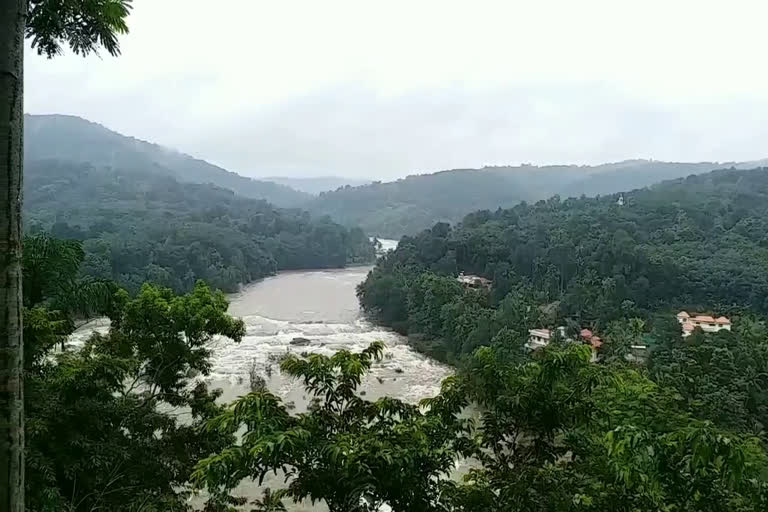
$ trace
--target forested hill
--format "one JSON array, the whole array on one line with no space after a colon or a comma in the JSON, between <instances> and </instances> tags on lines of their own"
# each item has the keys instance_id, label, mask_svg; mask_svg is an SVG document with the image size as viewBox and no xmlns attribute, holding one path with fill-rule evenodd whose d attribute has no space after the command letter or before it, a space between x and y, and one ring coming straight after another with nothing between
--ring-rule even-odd
<instances>
[{"instance_id":1,"label":"forested hill","mask_svg":"<svg viewBox=\"0 0 768 512\"><path fill-rule=\"evenodd\" d=\"M594 196L647 186L663 180L707 172L723 167L752 168L760 166L753 163L675 163L641 160L633 160L623 162L593 166L549 166L489 167L481 169L462 169L412 176L390 183L377 182L367 186L347 187L323 194L308 206L311 211L329 215L343 224L359 225L371 235L393 238L406 234L414 234L439 222L457 222L466 214L479 209L491 209L511 207L522 200L533 201L557 195L564 197Z\"/></svg>"},{"instance_id":2,"label":"forested hill","mask_svg":"<svg viewBox=\"0 0 768 512\"><path fill-rule=\"evenodd\" d=\"M27 160L25 168L25 224L28 231L51 231L54 237L84 240L86 258L83 269L86 274L96 277L113 279L131 290L136 290L147 280L179 290L190 290L197 279L203 279L214 287L233 292L239 285L283 269L341 267L351 263L371 262L374 258L372 245L360 229L347 229L326 218L311 218L307 212L296 209L279 209L265 201L240 197L230 190L207 184L181 183L171 176L134 168L128 171L117 168L102 168L53 160Z\"/></svg>"},{"instance_id":3,"label":"forested hill","mask_svg":"<svg viewBox=\"0 0 768 512\"><path fill-rule=\"evenodd\" d=\"M367 180L334 176L312 177L287 177L272 176L263 178L264 180L288 186L296 190L315 195L329 191L334 191L341 187L352 186L363 186L371 183L371 180Z\"/></svg>"},{"instance_id":4,"label":"forested hill","mask_svg":"<svg viewBox=\"0 0 768 512\"><path fill-rule=\"evenodd\" d=\"M396 251L381 261L359 290L362 306L380 321L405 332L426 334L455 342L450 351L463 353L493 337L493 307L503 303L508 293L526 297L530 306L551 305L550 325L569 319L578 325L603 326L619 317L646 316L657 309L680 307L730 314L748 308L768 314L768 169L747 170L722 170L670 181L652 187L623 194L624 204L619 204L619 195L563 200L557 197L531 204L520 204L510 209L470 213L455 230L442 223L413 237L403 237ZM459 271L481 275L493 280L491 301L442 307L463 298L454 278ZM421 311L419 297L442 297L443 302ZM481 331L471 331L477 322L483 323Z\"/></svg>"},{"instance_id":5,"label":"forested hill","mask_svg":"<svg viewBox=\"0 0 768 512\"><path fill-rule=\"evenodd\" d=\"M181 182L198 183L209 183L235 191L242 196L266 200L280 207L294 207L302 205L310 199L310 195L276 183L251 179L226 170L206 162L161 146L122 135L97 124L78 117L61 115L25 115L25 157L28 161L51 159L108 168L119 169L123 172L141 171L170 176Z\"/></svg>"}]
</instances>

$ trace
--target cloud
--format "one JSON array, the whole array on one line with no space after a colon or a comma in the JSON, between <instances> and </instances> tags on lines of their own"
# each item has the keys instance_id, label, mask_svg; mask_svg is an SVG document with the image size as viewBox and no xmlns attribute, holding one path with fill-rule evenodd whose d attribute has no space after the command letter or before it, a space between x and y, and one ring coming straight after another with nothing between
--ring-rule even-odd
<instances>
[{"instance_id":1,"label":"cloud","mask_svg":"<svg viewBox=\"0 0 768 512\"><path fill-rule=\"evenodd\" d=\"M28 52L26 109L33 113L57 112L80 115L126 134L161 143L249 175L341 175L388 178L441 169L496 164L569 162L591 163L637 157L677 160L732 160L764 157L765 129L759 121L768 113L768 71L760 65L763 59L762 24L768 9L764 2L648 1L641 4L600 0L568 1L388 2L382 5L356 1L290 2L171 0L136 0L121 58L81 59L68 55L49 62Z\"/></svg>"}]
</instances>

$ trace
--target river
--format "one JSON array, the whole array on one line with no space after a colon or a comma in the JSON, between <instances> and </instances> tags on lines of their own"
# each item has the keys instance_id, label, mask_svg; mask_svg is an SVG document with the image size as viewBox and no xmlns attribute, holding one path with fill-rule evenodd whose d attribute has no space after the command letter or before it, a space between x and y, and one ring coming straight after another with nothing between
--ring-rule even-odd
<instances>
[{"instance_id":1,"label":"river","mask_svg":"<svg viewBox=\"0 0 768 512\"><path fill-rule=\"evenodd\" d=\"M222 401L229 402L248 393L251 369L265 379L270 390L295 407L294 412L306 410L307 396L300 382L280 374L277 359L287 351L330 354L343 349L359 352L374 341L380 340L386 344L385 358L374 366L359 388L371 400L384 396L393 396L413 403L438 393L441 381L451 373L451 369L412 350L400 335L374 325L364 319L360 311L355 289L373 267L351 267L346 269L284 272L249 285L239 293L230 296L229 313L245 321L246 334L239 344L222 337L212 343L212 373L204 379L214 388L223 389ZM97 321L76 332L69 341L74 346L80 345L93 330L106 332L109 324ZM260 496L261 490L254 482L244 481L233 493L252 498ZM313 505L308 501L304 504L286 503L290 511L325 510L323 504ZM280 488L283 484L283 478L269 474L265 480L264 487ZM291 345L294 338L305 338L310 341L304 346ZM202 496L192 499L197 507L202 503Z\"/></svg>"},{"instance_id":2,"label":"river","mask_svg":"<svg viewBox=\"0 0 768 512\"><path fill-rule=\"evenodd\" d=\"M362 317L355 292L356 285L364 280L371 267L354 267L336 270L284 272L247 286L241 293L231 296L229 313L243 319L246 325L246 335L239 344L223 338L213 343L211 384L224 390L226 400L233 399L248 392L250 370L252 366L267 380L269 389L295 405L297 410L304 410L307 401L300 383L279 373L276 359L287 351L331 354L342 349L359 351L378 339L386 344L385 358L375 366L360 388L370 400L386 395L414 402L438 393L441 380L450 374L450 369L416 352L397 334L374 325ZM297 338L309 339L307 346L295 346L290 343Z\"/></svg>"}]
</instances>

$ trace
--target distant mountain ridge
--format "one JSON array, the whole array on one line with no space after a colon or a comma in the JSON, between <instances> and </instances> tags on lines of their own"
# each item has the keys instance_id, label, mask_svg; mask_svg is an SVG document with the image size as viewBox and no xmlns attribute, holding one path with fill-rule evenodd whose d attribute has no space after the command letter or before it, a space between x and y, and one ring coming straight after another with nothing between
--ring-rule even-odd
<instances>
[{"instance_id":1,"label":"distant mountain ridge","mask_svg":"<svg viewBox=\"0 0 768 512\"><path fill-rule=\"evenodd\" d=\"M120 134L101 125L75 116L59 115L27 115L25 117L25 159L30 161L41 160L55 160L129 171L145 171L170 176L181 182L194 183L209 183L232 190L245 197L263 199L282 207L298 207L310 200L310 195L276 183L248 178L180 152L155 144Z\"/></svg>"},{"instance_id":2,"label":"distant mountain ridge","mask_svg":"<svg viewBox=\"0 0 768 512\"><path fill-rule=\"evenodd\" d=\"M536 201L556 195L563 197L596 196L645 187L663 181L723 168L750 169L768 165L768 159L748 162L666 162L640 159L597 165L500 166L477 169L456 169L410 176L391 182L367 181L339 177L295 178L276 177L259 180L242 176L180 152L111 131L103 126L78 117L62 115L25 115L25 157L27 161L54 160L130 172L148 172L186 183L211 184L231 190L244 197L262 199L281 207L298 207L306 209L316 216L328 215L348 227L360 226L370 235L393 238L416 233L439 222L458 222L467 214L476 210L506 208L523 201Z\"/></svg>"},{"instance_id":3,"label":"distant mountain ridge","mask_svg":"<svg viewBox=\"0 0 768 512\"><path fill-rule=\"evenodd\" d=\"M288 186L296 190L315 195L325 192L337 190L338 188L347 187L363 186L371 183L373 180L367 180L334 176L312 177L283 177L272 176L263 178L264 180Z\"/></svg>"},{"instance_id":4,"label":"distant mountain ridge","mask_svg":"<svg viewBox=\"0 0 768 512\"><path fill-rule=\"evenodd\" d=\"M457 169L428 174L414 175L392 182L385 183L375 182L369 185L341 189L323 193L306 207L317 215L327 214L342 224L361 226L368 234L389 238L396 238L408 234L414 234L439 222L459 222L467 213L484 209L508 208L522 201L536 201L556 195L563 197L597 196L645 187L666 180L704 173L723 168L749 169L765 166L768 162L764 160L745 162L703 162L693 163L646 160L629 160L592 166L566 165L534 166L530 165L487 167L480 169Z\"/></svg>"}]
</instances>

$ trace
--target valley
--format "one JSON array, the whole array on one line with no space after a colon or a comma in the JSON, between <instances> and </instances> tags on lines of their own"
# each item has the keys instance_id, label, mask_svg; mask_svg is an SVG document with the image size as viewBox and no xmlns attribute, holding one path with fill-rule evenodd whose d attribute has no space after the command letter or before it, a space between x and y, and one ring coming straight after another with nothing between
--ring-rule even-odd
<instances>
[{"instance_id":1,"label":"valley","mask_svg":"<svg viewBox=\"0 0 768 512\"><path fill-rule=\"evenodd\" d=\"M0 512L767 512L768 508L768 133L768 78L762 66L767 3L645 2L641 8L616 2L308 2L148 0L0 0Z\"/></svg>"}]
</instances>

